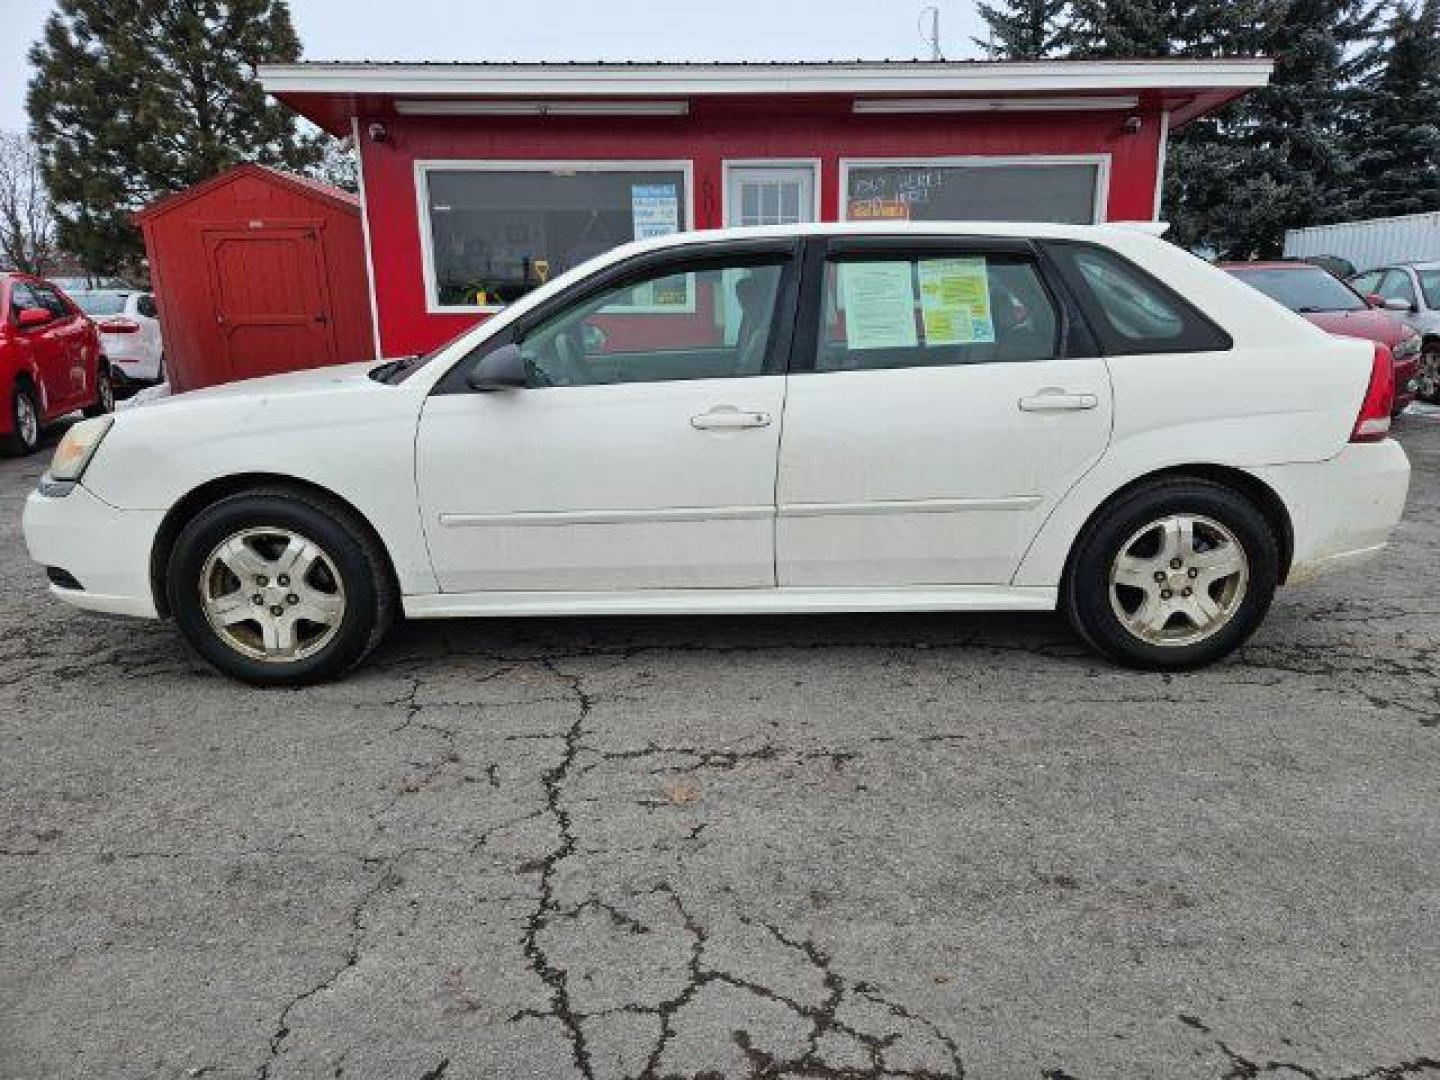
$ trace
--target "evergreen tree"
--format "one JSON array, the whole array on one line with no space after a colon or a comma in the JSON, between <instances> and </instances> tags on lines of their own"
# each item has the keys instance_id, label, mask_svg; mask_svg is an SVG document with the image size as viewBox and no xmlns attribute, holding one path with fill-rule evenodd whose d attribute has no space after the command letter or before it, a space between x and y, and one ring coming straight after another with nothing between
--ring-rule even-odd
<instances>
[{"instance_id":1,"label":"evergreen tree","mask_svg":"<svg viewBox=\"0 0 1440 1080\"><path fill-rule=\"evenodd\" d=\"M1347 207L1347 217L1365 218L1440 210L1440 0L1426 0L1419 5L1403 0L1394 6L1390 20L1368 56L1372 68L1361 89L1363 105L1355 126L1355 152L1353 196Z\"/></svg>"},{"instance_id":2,"label":"evergreen tree","mask_svg":"<svg viewBox=\"0 0 1440 1080\"><path fill-rule=\"evenodd\" d=\"M294 61L301 55L286 0L60 0L29 57L35 71L27 101L32 135L41 150L44 176L55 207L61 246L77 255L92 273L111 273L137 260L143 248L129 215L159 195L197 183L244 159L302 169L319 157L313 142L298 135L292 115L267 101L254 75L258 63Z\"/></svg>"},{"instance_id":3,"label":"evergreen tree","mask_svg":"<svg viewBox=\"0 0 1440 1080\"><path fill-rule=\"evenodd\" d=\"M1174 0L1072 0L1068 17L1059 35L1060 43L1072 57L1090 59L1129 59L1162 58L1172 55L1178 43L1180 16Z\"/></svg>"},{"instance_id":4,"label":"evergreen tree","mask_svg":"<svg viewBox=\"0 0 1440 1080\"><path fill-rule=\"evenodd\" d=\"M1356 85L1365 63L1362 45L1373 31L1378 12L1370 0L1277 0L1263 29L1268 40L1266 51L1276 58L1276 70L1269 85L1250 94L1206 133L1203 127L1192 140L1182 140L1173 162L1178 184L1196 183L1176 204L1185 210L1184 232L1231 258L1264 257L1280 254L1286 229L1337 220L1343 215L1345 195L1354 178L1344 130L1357 105ZM1198 181L1195 173L1202 164L1214 173Z\"/></svg>"},{"instance_id":5,"label":"evergreen tree","mask_svg":"<svg viewBox=\"0 0 1440 1080\"><path fill-rule=\"evenodd\" d=\"M989 52L994 59L1015 60L1033 60L1053 56L1061 46L1061 22L1070 0L1011 0L1003 5L981 2L977 8L991 31L988 39L974 38L974 42Z\"/></svg>"}]
</instances>

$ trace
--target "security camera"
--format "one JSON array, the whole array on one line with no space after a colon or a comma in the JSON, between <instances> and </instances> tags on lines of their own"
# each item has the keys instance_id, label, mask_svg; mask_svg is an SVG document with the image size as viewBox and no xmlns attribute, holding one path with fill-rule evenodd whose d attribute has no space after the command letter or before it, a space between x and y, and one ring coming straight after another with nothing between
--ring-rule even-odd
<instances>
[{"instance_id":1,"label":"security camera","mask_svg":"<svg viewBox=\"0 0 1440 1080\"><path fill-rule=\"evenodd\" d=\"M1123 130L1126 134L1137 134L1142 130L1143 124L1142 118L1138 116L1130 116L1124 121Z\"/></svg>"},{"instance_id":2,"label":"security camera","mask_svg":"<svg viewBox=\"0 0 1440 1080\"><path fill-rule=\"evenodd\" d=\"M388 131L385 125L379 122L373 122L368 125L368 133L371 140L376 143L383 143L387 141L388 137Z\"/></svg>"}]
</instances>

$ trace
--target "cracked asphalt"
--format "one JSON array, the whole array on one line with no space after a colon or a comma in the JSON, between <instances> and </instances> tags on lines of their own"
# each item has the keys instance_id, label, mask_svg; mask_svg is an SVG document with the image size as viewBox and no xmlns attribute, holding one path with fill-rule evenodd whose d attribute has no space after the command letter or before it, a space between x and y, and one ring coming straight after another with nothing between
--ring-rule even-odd
<instances>
[{"instance_id":1,"label":"cracked asphalt","mask_svg":"<svg viewBox=\"0 0 1440 1080\"><path fill-rule=\"evenodd\" d=\"M17 519L43 461L0 461L0 1077L662 1078L667 1077L1391 1078L1440 1076L1440 814L1440 418L1414 417L1398 426L1416 469L1409 510L1385 561L1282 594L1261 634L1232 662L1182 677L1122 672L1090 657L1054 616L930 616L504 621L407 624L348 682L301 691L255 691L222 680L192 658L170 627L87 616L50 602L24 553Z\"/></svg>"}]
</instances>

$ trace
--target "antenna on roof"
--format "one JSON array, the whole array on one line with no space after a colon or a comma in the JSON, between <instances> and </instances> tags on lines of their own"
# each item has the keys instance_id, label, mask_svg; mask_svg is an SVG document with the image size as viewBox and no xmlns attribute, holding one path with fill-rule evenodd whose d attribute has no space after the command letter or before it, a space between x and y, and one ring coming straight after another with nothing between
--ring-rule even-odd
<instances>
[{"instance_id":1,"label":"antenna on roof","mask_svg":"<svg viewBox=\"0 0 1440 1080\"><path fill-rule=\"evenodd\" d=\"M938 6L930 5L921 9L919 22L922 38L928 45L931 61L939 61L944 59L940 43L940 10ZM929 26L927 31L925 26L928 19Z\"/></svg>"}]
</instances>

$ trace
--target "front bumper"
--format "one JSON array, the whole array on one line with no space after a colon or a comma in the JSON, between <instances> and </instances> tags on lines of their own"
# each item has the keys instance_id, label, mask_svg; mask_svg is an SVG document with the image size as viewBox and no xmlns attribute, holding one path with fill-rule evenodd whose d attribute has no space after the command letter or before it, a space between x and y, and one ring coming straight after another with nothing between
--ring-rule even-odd
<instances>
[{"instance_id":1,"label":"front bumper","mask_svg":"<svg viewBox=\"0 0 1440 1080\"><path fill-rule=\"evenodd\" d=\"M49 592L59 600L88 610L158 619L150 578L150 558L155 537L164 515L162 511L124 510L109 505L78 483L61 498L35 491L26 500L22 527L30 557L40 565L64 571L80 584L80 588L67 588L51 583Z\"/></svg>"},{"instance_id":2,"label":"front bumper","mask_svg":"<svg viewBox=\"0 0 1440 1080\"><path fill-rule=\"evenodd\" d=\"M1337 457L1323 462L1264 467L1251 471L1275 490L1289 510L1295 545L1287 583L1295 585L1348 566L1358 565L1379 555L1403 512L1409 486L1410 466L1401 444L1389 439L1375 443L1349 444Z\"/></svg>"}]
</instances>

